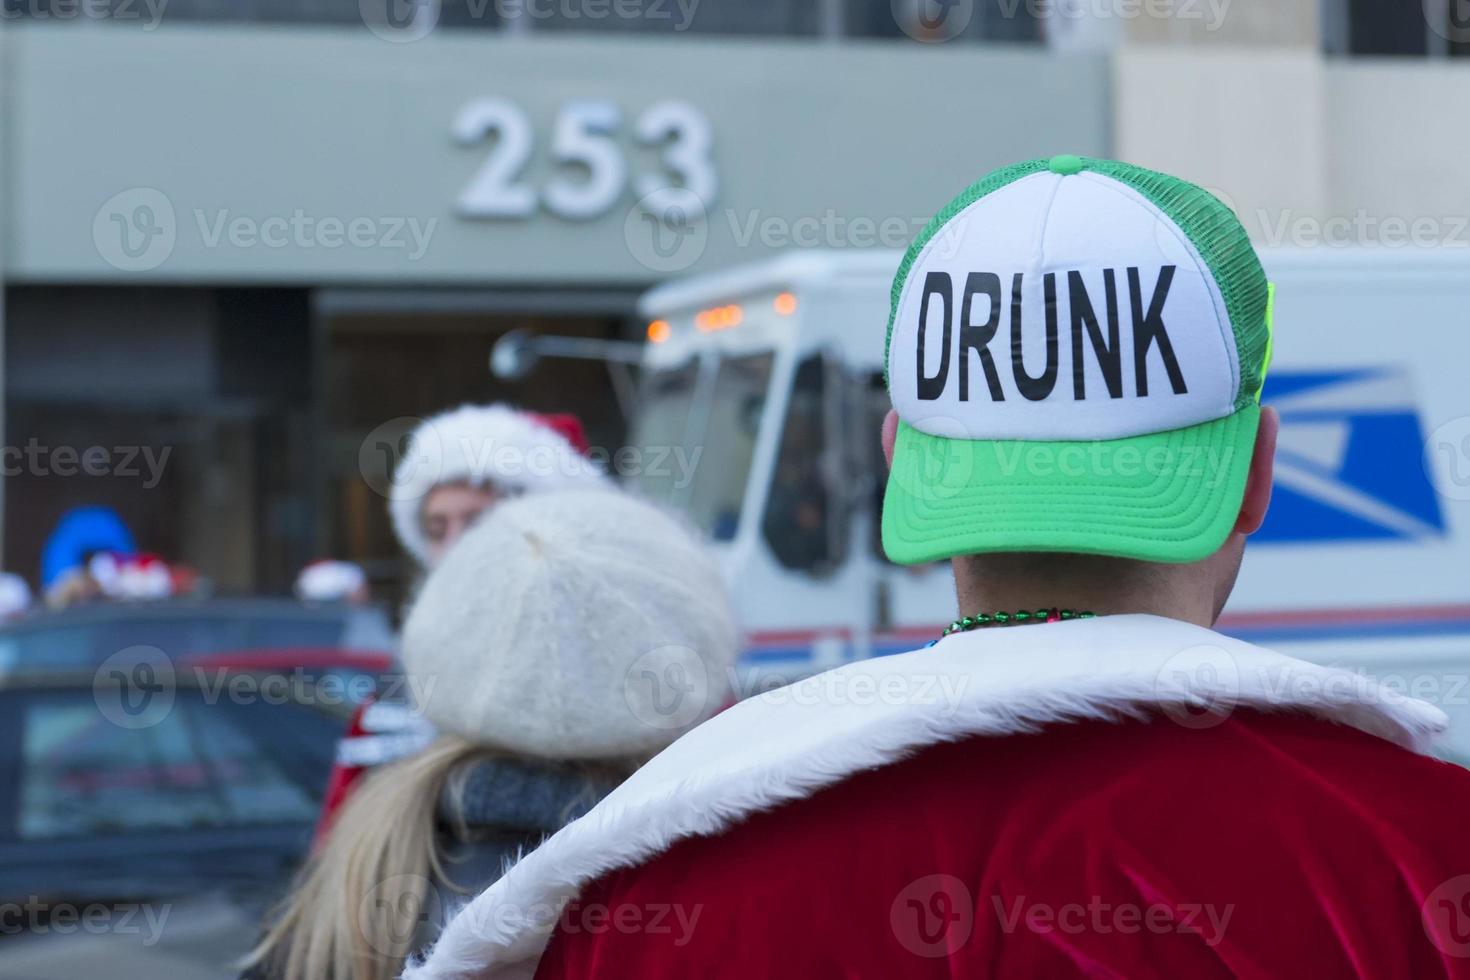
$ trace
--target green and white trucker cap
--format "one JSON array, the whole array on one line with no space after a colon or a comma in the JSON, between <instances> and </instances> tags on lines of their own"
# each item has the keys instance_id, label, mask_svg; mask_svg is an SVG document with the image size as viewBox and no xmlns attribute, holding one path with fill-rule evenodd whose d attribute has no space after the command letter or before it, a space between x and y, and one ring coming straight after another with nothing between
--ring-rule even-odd
<instances>
[{"instance_id":1,"label":"green and white trucker cap","mask_svg":"<svg viewBox=\"0 0 1470 980\"><path fill-rule=\"evenodd\" d=\"M1206 190L1175 177L1109 160L1062 156L1000 168L975 183L934 217L910 247L894 279L886 354L889 394L901 421L883 509L882 538L888 557L903 564L994 551L1078 552L1169 562L1198 560L1219 548L1234 526L1249 469L1259 416L1259 396L1271 349L1270 288L1245 231L1229 208Z\"/></svg>"}]
</instances>

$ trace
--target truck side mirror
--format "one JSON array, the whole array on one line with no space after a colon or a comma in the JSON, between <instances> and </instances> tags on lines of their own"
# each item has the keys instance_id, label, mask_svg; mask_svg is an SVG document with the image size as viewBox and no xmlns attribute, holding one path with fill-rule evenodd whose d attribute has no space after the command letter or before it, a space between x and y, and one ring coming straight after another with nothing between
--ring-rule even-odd
<instances>
[{"instance_id":1,"label":"truck side mirror","mask_svg":"<svg viewBox=\"0 0 1470 980\"><path fill-rule=\"evenodd\" d=\"M516 328L505 333L494 343L490 356L490 370L495 377L504 380L519 380L529 374L541 357L533 344L531 332L522 328Z\"/></svg>"}]
</instances>

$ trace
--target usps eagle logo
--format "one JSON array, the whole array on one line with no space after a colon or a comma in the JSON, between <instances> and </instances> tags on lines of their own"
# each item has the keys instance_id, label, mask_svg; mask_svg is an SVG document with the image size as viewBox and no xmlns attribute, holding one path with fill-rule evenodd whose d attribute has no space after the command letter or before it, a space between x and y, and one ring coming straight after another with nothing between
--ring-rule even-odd
<instances>
[{"instance_id":1,"label":"usps eagle logo","mask_svg":"<svg viewBox=\"0 0 1470 980\"><path fill-rule=\"evenodd\" d=\"M1304 542L1423 539L1444 537L1446 529L1438 498L1419 460L1426 435L1415 407L1414 391L1407 372L1401 368L1371 368L1356 370L1269 373L1261 399L1278 410L1282 419L1271 508L1258 540L1283 543Z\"/></svg>"}]
</instances>

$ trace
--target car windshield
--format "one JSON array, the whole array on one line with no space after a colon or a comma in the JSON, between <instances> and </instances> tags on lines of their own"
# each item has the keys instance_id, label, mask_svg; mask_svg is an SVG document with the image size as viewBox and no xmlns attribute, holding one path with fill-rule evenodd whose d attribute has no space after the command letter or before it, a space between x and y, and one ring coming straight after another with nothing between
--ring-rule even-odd
<instances>
[{"instance_id":1,"label":"car windshield","mask_svg":"<svg viewBox=\"0 0 1470 980\"><path fill-rule=\"evenodd\" d=\"M630 444L638 453L637 461L629 458L622 468L630 484L648 496L676 503L716 540L730 540L735 536L749 478L760 423L770 386L774 355L771 351L737 355L709 355L651 373L645 381L643 402Z\"/></svg>"},{"instance_id":2,"label":"car windshield","mask_svg":"<svg viewBox=\"0 0 1470 980\"><path fill-rule=\"evenodd\" d=\"M182 692L158 718L132 727L118 724L100 711L96 691L36 695L21 704L20 778L15 812L6 821L23 840L94 836L103 833L279 824L310 825L318 812L318 781L324 776L340 721L294 704L270 704L264 696L251 704L222 704L208 692Z\"/></svg>"}]
</instances>

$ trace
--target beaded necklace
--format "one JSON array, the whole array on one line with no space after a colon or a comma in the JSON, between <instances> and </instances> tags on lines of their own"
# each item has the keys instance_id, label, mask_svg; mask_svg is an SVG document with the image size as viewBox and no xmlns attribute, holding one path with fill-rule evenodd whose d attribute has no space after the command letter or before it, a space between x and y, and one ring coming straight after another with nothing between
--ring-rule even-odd
<instances>
[{"instance_id":1,"label":"beaded necklace","mask_svg":"<svg viewBox=\"0 0 1470 980\"><path fill-rule=\"evenodd\" d=\"M941 638L957 633L992 626L1018 625L1030 623L1053 622L1094 618L1095 613L1088 611L1077 611L1053 607L1033 610L1021 610L1013 612L999 611L992 613L982 613L957 620L945 629Z\"/></svg>"}]
</instances>

